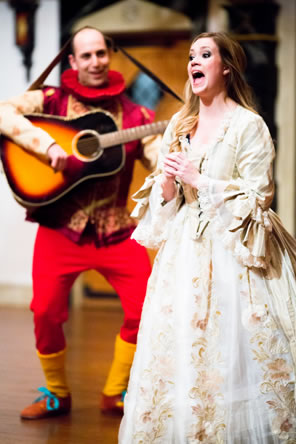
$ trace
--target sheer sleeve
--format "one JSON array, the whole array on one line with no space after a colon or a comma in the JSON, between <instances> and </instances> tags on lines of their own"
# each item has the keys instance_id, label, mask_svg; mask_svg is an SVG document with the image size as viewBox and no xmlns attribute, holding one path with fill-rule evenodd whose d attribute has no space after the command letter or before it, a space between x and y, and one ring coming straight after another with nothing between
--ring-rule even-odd
<instances>
[{"instance_id":1,"label":"sheer sleeve","mask_svg":"<svg viewBox=\"0 0 296 444\"><path fill-rule=\"evenodd\" d=\"M274 193L274 186L272 176L272 165L274 157L274 146L268 128L261 117L254 114L251 120L238 130L237 144L236 171L234 175L234 179L229 181L217 180L203 176L201 182L198 193L201 207L211 222L212 229L220 238L226 247L231 248L238 260L246 266L262 268L266 268L269 259L268 246L269 233L272 229L268 212Z\"/></svg>"},{"instance_id":2,"label":"sheer sleeve","mask_svg":"<svg viewBox=\"0 0 296 444\"><path fill-rule=\"evenodd\" d=\"M131 214L132 217L139 219L139 222L131 237L147 248L158 249L162 243L167 239L171 223L175 216L182 198L181 191L177 188L177 196L169 202L165 202L162 196L161 184L163 177L162 169L164 157L169 151L172 138L173 126L176 114L171 120L163 136L156 170L147 177L143 185L132 197L137 204Z\"/></svg>"}]
</instances>

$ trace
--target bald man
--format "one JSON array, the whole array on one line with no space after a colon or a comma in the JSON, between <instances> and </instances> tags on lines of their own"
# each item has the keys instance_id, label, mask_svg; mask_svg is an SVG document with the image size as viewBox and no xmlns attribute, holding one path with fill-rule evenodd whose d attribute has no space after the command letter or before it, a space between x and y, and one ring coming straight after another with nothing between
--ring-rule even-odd
<instances>
[{"instance_id":1,"label":"bald man","mask_svg":"<svg viewBox=\"0 0 296 444\"><path fill-rule=\"evenodd\" d=\"M27 211L27 220L39 223L35 242L32 271L33 283L33 297L30 307L34 314L34 328L37 352L45 377L46 387L38 388L42 395L20 413L22 419L37 419L70 413L71 407L71 391L67 383L65 371L66 347L63 325L68 318L69 292L75 280L82 271L94 269L101 273L113 287L120 299L124 313L124 321L115 340L114 356L99 405L104 413L122 413L124 395L136 345L138 329L147 281L151 271L150 262L146 250L129 237L136 226L126 207L135 160L139 158L148 169L153 169L156 164L159 141L156 136L148 136L144 139L125 143L125 165L119 172L103 177L84 180L60 197L49 204L35 207ZM72 52L69 56L70 68L63 72L60 87L45 86L38 90L31 91L0 104L0 132L24 148L46 158L55 171L67 171L69 156L50 134L31 123L26 114L41 113L73 119L82 116L92 118L94 112L101 112L98 124L105 128L111 123L118 129L129 128L149 123L153 120L153 112L143 106L132 103L125 94L125 84L121 73L109 69L112 49L101 32L94 28L87 27L78 31L72 38ZM98 341L105 340L101 336Z\"/></svg>"}]
</instances>

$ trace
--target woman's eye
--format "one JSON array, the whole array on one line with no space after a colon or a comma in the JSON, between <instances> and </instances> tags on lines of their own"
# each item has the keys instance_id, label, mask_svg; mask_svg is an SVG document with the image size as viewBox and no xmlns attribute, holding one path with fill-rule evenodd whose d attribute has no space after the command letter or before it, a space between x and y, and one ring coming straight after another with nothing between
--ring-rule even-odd
<instances>
[{"instance_id":1,"label":"woman's eye","mask_svg":"<svg viewBox=\"0 0 296 444\"><path fill-rule=\"evenodd\" d=\"M204 52L202 55L203 58L207 58L211 56L211 53L209 52Z\"/></svg>"},{"instance_id":2,"label":"woman's eye","mask_svg":"<svg viewBox=\"0 0 296 444\"><path fill-rule=\"evenodd\" d=\"M194 57L193 55L189 55L189 61L191 61L195 58Z\"/></svg>"}]
</instances>

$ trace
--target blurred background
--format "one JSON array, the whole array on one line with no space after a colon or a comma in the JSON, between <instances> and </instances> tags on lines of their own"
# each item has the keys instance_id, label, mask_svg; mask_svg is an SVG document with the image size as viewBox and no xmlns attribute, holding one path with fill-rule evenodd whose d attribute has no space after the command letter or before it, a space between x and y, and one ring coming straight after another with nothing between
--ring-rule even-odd
<instances>
[{"instance_id":1,"label":"blurred background","mask_svg":"<svg viewBox=\"0 0 296 444\"><path fill-rule=\"evenodd\" d=\"M0 0L0 18L1 64L0 101L21 93L41 74L73 32L84 25L95 26L114 39L115 43L128 51L177 93L181 96L185 82L189 46L194 35L206 31L228 31L242 44L248 57L247 79L254 90L260 112L265 119L276 145L277 159L275 164L276 196L273 206L282 219L289 232L295 235L296 156L296 0L259 1L177 0L146 1L142 0L72 0L68 2L60 0ZM37 226L24 220L25 210L14 201L4 175L0 173L0 197L1 201L0 238L0 304L28 305L31 298L31 264L34 238ZM118 51L114 56L111 68L123 72L131 99L155 110L157 120L169 119L180 106L180 102L161 90L154 81L140 70ZM73 290L73 303L81 306L87 298L115 297L111 288L96 272L89 272L80 277ZM61 71L68 67L66 57L53 69L45 84L58 85ZM137 163L131 190L131 195L143 183L147 171ZM134 205L130 199L129 208ZM155 255L150 251L152 261Z\"/></svg>"}]
</instances>

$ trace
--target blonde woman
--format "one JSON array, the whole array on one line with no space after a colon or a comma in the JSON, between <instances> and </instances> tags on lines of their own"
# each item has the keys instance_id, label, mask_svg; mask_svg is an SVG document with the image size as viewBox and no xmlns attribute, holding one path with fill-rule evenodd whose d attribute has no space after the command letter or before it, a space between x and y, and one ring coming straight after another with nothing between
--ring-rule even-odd
<instances>
[{"instance_id":1,"label":"blonde woman","mask_svg":"<svg viewBox=\"0 0 296 444\"><path fill-rule=\"evenodd\" d=\"M185 104L172 119L166 131L157 170L148 177L140 191L135 196L137 204L133 215L141 220L132 237L146 247L159 249L149 281L142 316L137 349L132 369L119 436L119 444L191 444L195 443L260 444L294 443L296 439L295 397L296 327L296 289L295 280L296 258L296 241L286 232L277 216L270 208L274 191L272 172L274 148L267 126L254 107L250 90L244 79L245 56L240 45L224 33L204 33L195 38L190 49Z\"/></svg>"}]
</instances>

